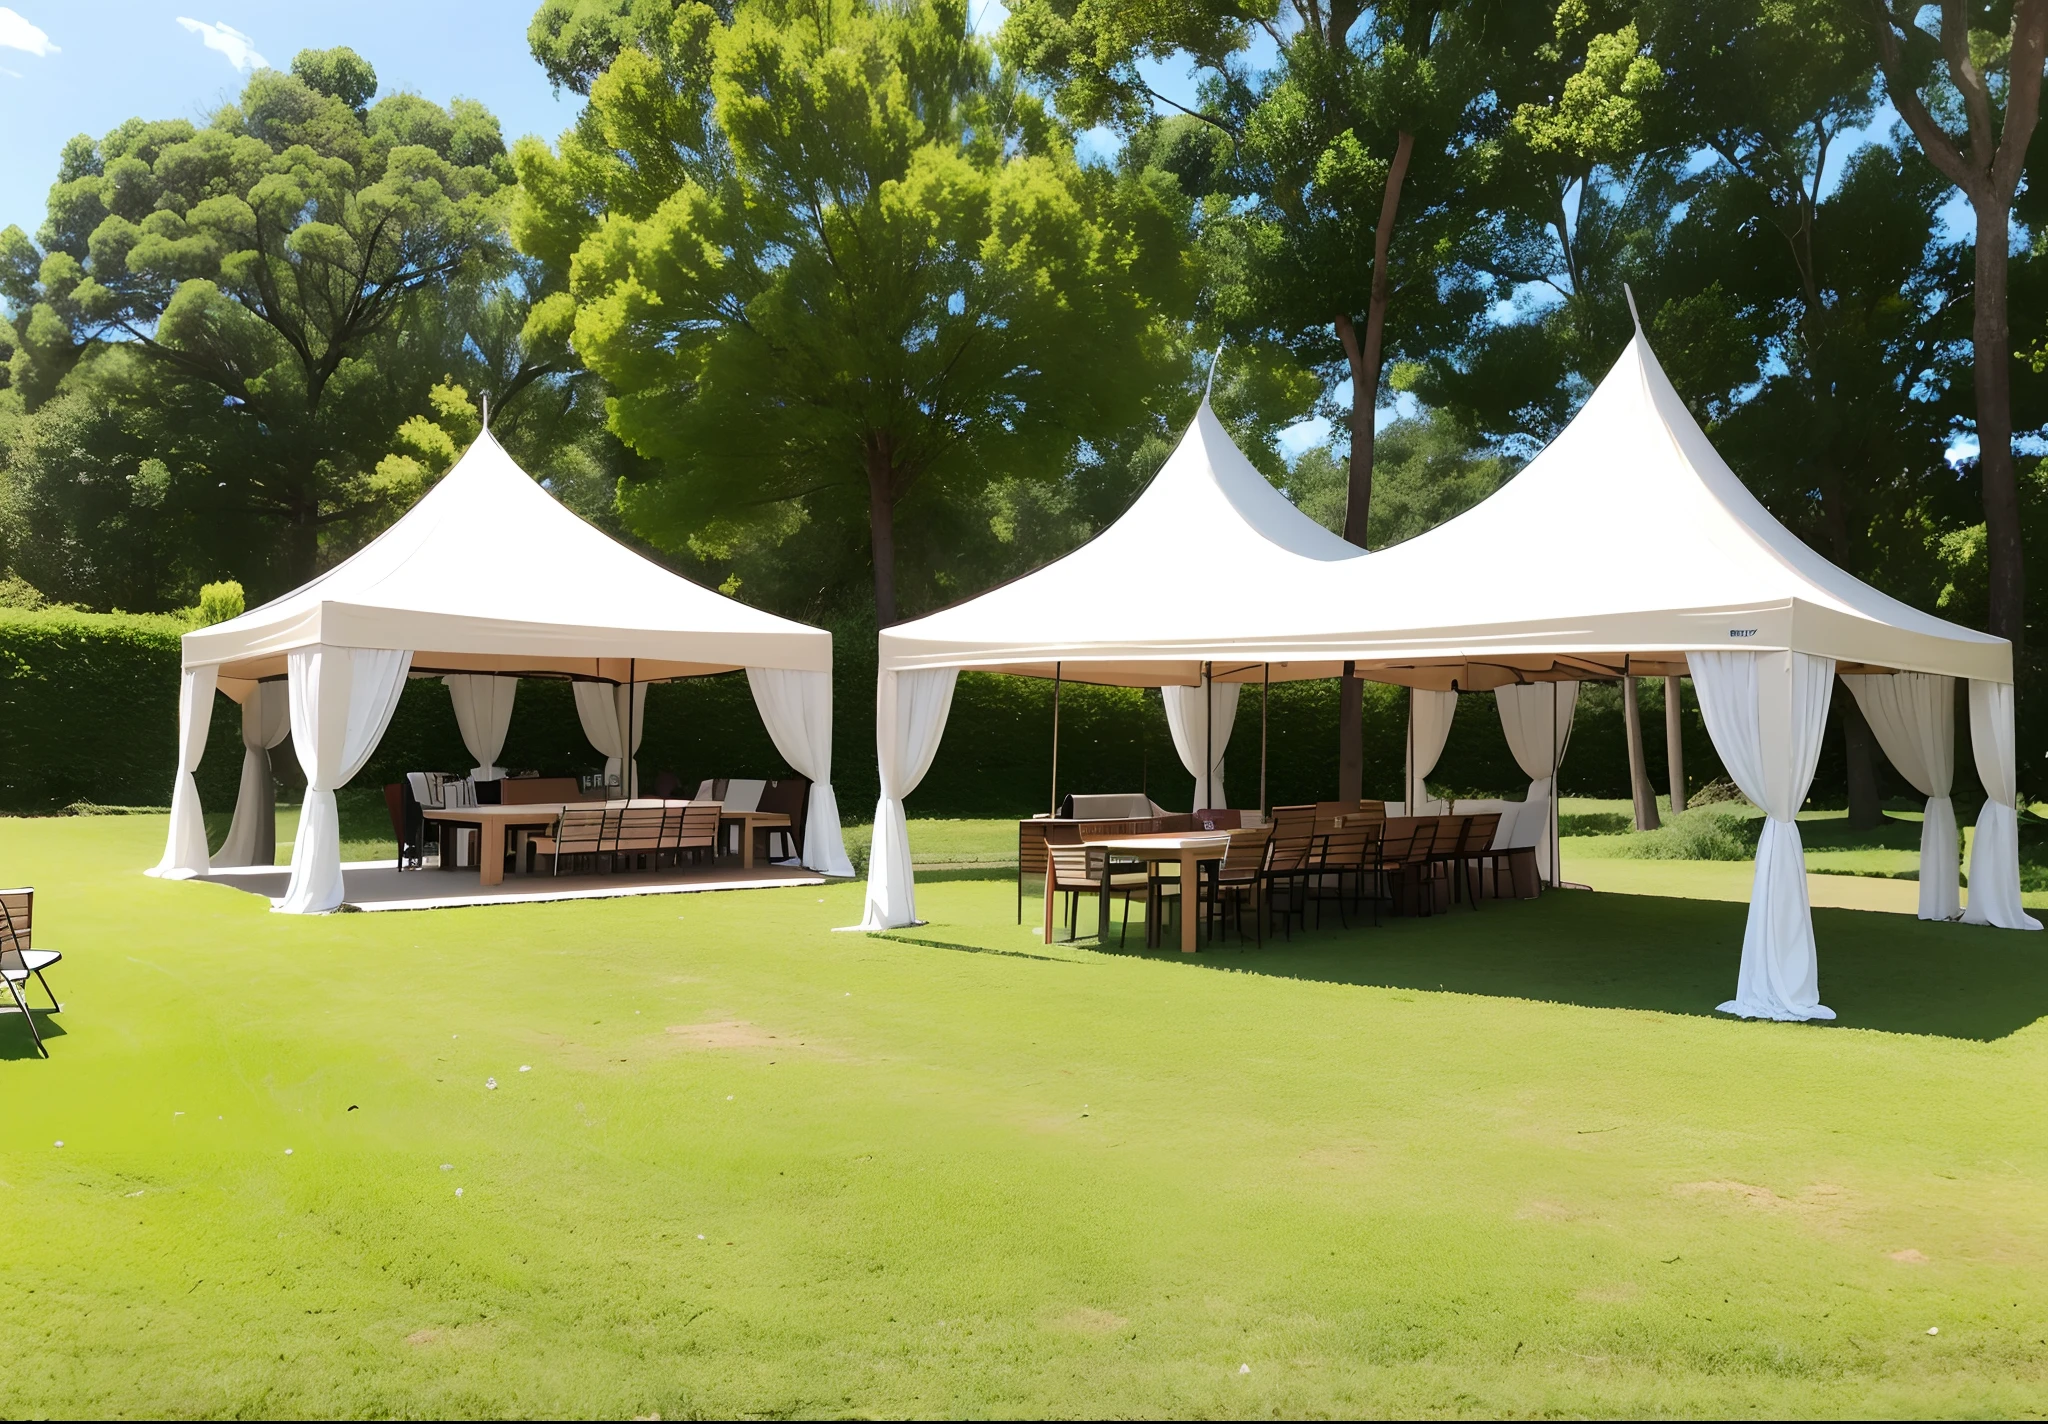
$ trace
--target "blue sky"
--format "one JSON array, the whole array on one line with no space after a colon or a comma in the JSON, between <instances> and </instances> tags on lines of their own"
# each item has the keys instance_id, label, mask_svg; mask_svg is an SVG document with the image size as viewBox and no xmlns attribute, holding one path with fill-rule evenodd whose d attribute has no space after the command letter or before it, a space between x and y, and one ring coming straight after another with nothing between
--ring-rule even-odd
<instances>
[{"instance_id":1,"label":"blue sky","mask_svg":"<svg viewBox=\"0 0 2048 1424\"><path fill-rule=\"evenodd\" d=\"M377 70L381 94L409 88L443 103L457 95L480 99L499 116L509 140L527 132L552 138L574 120L576 95L556 96L526 47L525 32L538 0L409 0L68 0L5 0L0 15L0 227L16 223L31 233L39 226L63 142L81 131L98 137L130 116L200 118L238 93L257 57L283 69L300 49L348 44L367 57Z\"/></svg>"}]
</instances>

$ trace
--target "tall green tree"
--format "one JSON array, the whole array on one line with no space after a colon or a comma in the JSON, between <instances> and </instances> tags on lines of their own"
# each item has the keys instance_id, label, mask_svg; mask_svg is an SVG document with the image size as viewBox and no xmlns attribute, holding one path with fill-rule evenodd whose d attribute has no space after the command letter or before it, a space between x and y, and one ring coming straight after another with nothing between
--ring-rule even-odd
<instances>
[{"instance_id":1,"label":"tall green tree","mask_svg":"<svg viewBox=\"0 0 2048 1424\"><path fill-rule=\"evenodd\" d=\"M2020 488L2012 445L2012 348L2008 309L2011 218L2032 138L2038 122L2044 66L2048 61L2048 0L1943 0L1939 7L1910 0L1863 0L1863 17L1870 26L1887 94L1929 162L1968 197L1975 218L1972 345L1978 456L1989 563L1989 629L2021 648L2025 642L2026 607Z\"/></svg>"},{"instance_id":2,"label":"tall green tree","mask_svg":"<svg viewBox=\"0 0 2048 1424\"><path fill-rule=\"evenodd\" d=\"M566 293L539 306L528 332L573 331L575 351L609 383L611 427L661 473L627 486L626 509L633 526L669 548L744 537L782 539L805 527L818 555L866 546L878 620L900 613L898 527L924 503L970 502L1000 476L1055 480L1143 414L1149 397L1177 368L1176 333L1192 306L1194 267L1183 250L1187 208L1168 174L1079 165L1067 135L968 32L961 0L885 5L862 0L751 0L725 21L707 5L686 4L631 34L589 84L590 104L557 153L529 143L515 155L525 188L514 232L522 248L567 277Z\"/></svg>"},{"instance_id":3,"label":"tall green tree","mask_svg":"<svg viewBox=\"0 0 2048 1424\"><path fill-rule=\"evenodd\" d=\"M1286 348L1332 392L1349 387L1348 407L1334 410L1349 429L1346 539L1364 545L1370 528L1376 410L1389 357L1428 345L1427 331L1449 328L1464 240L1473 230L1461 205L1473 180L1474 138L1500 27L1490 5L1298 0L1277 7L1226 0L1176 0L1136 8L1109 0L1019 0L999 41L1021 66L1052 85L1061 111L1076 123L1142 127L1163 100L1147 81L1147 61L1186 60L1203 76L1199 116L1228 139L1204 233L1213 278L1209 298L1216 323L1239 339ZM1360 682L1345 678L1340 719L1339 796L1354 797L1361 782ZM1270 42L1272 63L1256 66L1246 58L1256 37Z\"/></svg>"},{"instance_id":4,"label":"tall green tree","mask_svg":"<svg viewBox=\"0 0 2048 1424\"><path fill-rule=\"evenodd\" d=\"M171 488L165 499L259 529L278 555L269 569L244 571L259 589L312 576L325 532L373 521L408 491L385 488L375 471L394 428L424 407L427 389L462 345L429 343L411 321L463 286L505 276L504 205L511 172L495 118L471 100L444 107L403 92L372 103L377 85L371 65L349 50L302 52L290 73L262 69L209 123L131 120L96 142L82 136L70 142L36 242L14 227L0 233L0 292L18 316L10 379L31 409L92 372L102 355L140 353L146 361L109 367L119 397L161 434Z\"/></svg>"}]
</instances>

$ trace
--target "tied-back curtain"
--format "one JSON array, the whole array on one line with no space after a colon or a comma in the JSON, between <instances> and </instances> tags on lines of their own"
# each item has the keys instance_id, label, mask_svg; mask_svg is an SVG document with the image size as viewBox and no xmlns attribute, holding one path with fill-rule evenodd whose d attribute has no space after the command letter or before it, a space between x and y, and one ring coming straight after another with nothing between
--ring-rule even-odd
<instances>
[{"instance_id":1,"label":"tied-back curtain","mask_svg":"<svg viewBox=\"0 0 2048 1424\"><path fill-rule=\"evenodd\" d=\"M1427 800L1426 779L1439 761L1455 716L1458 692L1410 689L1410 728L1405 807L1422 807Z\"/></svg>"},{"instance_id":2,"label":"tied-back curtain","mask_svg":"<svg viewBox=\"0 0 2048 1424\"><path fill-rule=\"evenodd\" d=\"M1950 795L1954 766L1954 685L1951 677L1928 674L1901 673L1884 675L1846 675L1842 676L1891 764L1926 800L1920 846L1918 918L1939 921L1956 919L1961 909L1959 836Z\"/></svg>"},{"instance_id":3,"label":"tied-back curtain","mask_svg":"<svg viewBox=\"0 0 2048 1424\"><path fill-rule=\"evenodd\" d=\"M1172 741L1184 767L1195 779L1192 810L1223 809L1228 805L1223 775L1225 754L1236 717L1242 684L1212 682L1206 673L1197 686L1162 686L1161 692ZM1203 761L1212 760L1205 782ZM1212 749L1212 759L1204 754Z\"/></svg>"},{"instance_id":4,"label":"tied-back curtain","mask_svg":"<svg viewBox=\"0 0 2048 1424\"><path fill-rule=\"evenodd\" d=\"M935 755L949 715L958 669L881 672L877 678L876 739L881 795L877 805L871 846L863 930L891 929L916 923L913 881L904 800L925 776Z\"/></svg>"},{"instance_id":5,"label":"tied-back curtain","mask_svg":"<svg viewBox=\"0 0 2048 1424\"><path fill-rule=\"evenodd\" d=\"M795 771L811 780L802 858L804 866L830 876L852 877L853 868L844 846L836 795L831 783L833 715L831 676L828 672L749 667L746 671L756 705L778 751Z\"/></svg>"},{"instance_id":6,"label":"tied-back curtain","mask_svg":"<svg viewBox=\"0 0 2048 1424\"><path fill-rule=\"evenodd\" d=\"M2011 929L2039 930L2042 924L2022 909L2018 867L2016 799L2016 765L2013 684L1972 680L1968 686L1973 757L1987 797L1980 811L1972 839L1969 875L1969 903L1963 921Z\"/></svg>"},{"instance_id":7,"label":"tied-back curtain","mask_svg":"<svg viewBox=\"0 0 2048 1424\"><path fill-rule=\"evenodd\" d=\"M288 687L281 681L253 683L241 704L244 757L237 802L227 839L213 861L218 866L271 866L276 862L275 812L275 780L271 752L290 731Z\"/></svg>"},{"instance_id":8,"label":"tied-back curtain","mask_svg":"<svg viewBox=\"0 0 2048 1424\"><path fill-rule=\"evenodd\" d=\"M626 797L637 795L638 781L637 758L632 764L630 778L623 777L626 727L631 722L635 758L644 737L647 683L619 684L580 681L572 684L576 708L583 731L595 750L606 758L605 775L608 783L620 784Z\"/></svg>"},{"instance_id":9,"label":"tied-back curtain","mask_svg":"<svg viewBox=\"0 0 2048 1424\"><path fill-rule=\"evenodd\" d=\"M1795 652L1693 652L1687 657L1709 736L1736 786L1767 815L1758 848L1735 999L1719 1004L1719 1010L1743 1017L1785 1020L1834 1019L1834 1012L1819 1002L1817 962L1801 841L1795 818L1805 800L1817 762L1835 675L1833 659Z\"/></svg>"},{"instance_id":10,"label":"tied-back curtain","mask_svg":"<svg viewBox=\"0 0 2048 1424\"><path fill-rule=\"evenodd\" d=\"M453 710L465 747L476 762L471 774L474 780L496 780L503 776L505 768L495 765L506 740L518 686L518 678L489 675L457 674L442 678L450 693Z\"/></svg>"},{"instance_id":11,"label":"tied-back curtain","mask_svg":"<svg viewBox=\"0 0 2048 1424\"><path fill-rule=\"evenodd\" d=\"M295 842L288 888L277 909L286 913L323 913L339 907L344 897L336 792L363 766L386 730L402 693L412 654L407 651L354 649L318 646L289 653L288 670L291 731L295 750L308 783Z\"/></svg>"},{"instance_id":12,"label":"tied-back curtain","mask_svg":"<svg viewBox=\"0 0 2048 1424\"><path fill-rule=\"evenodd\" d=\"M194 773L202 760L209 732L218 667L211 665L185 670L180 686L179 714L179 761L173 792L169 830L164 855L151 874L171 878L185 878L206 873L209 867L208 847L201 803Z\"/></svg>"},{"instance_id":13,"label":"tied-back curtain","mask_svg":"<svg viewBox=\"0 0 2048 1424\"><path fill-rule=\"evenodd\" d=\"M1494 691L1505 738L1521 770L1533 780L1516 815L1516 843L1535 846L1539 875L1548 881L1553 875L1554 774L1562 761L1571 736L1579 690L1578 681L1501 686Z\"/></svg>"}]
</instances>

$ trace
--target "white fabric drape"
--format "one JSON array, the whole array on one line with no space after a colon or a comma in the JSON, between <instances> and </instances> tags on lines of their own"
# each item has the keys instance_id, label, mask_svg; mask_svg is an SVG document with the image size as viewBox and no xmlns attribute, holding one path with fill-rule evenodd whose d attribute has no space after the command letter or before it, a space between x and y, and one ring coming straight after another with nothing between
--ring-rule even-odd
<instances>
[{"instance_id":1,"label":"white fabric drape","mask_svg":"<svg viewBox=\"0 0 2048 1424\"><path fill-rule=\"evenodd\" d=\"M227 839L212 861L217 866L271 866L276 860L274 771L270 753L290 731L288 687L282 681L255 682L241 703L244 758L237 802Z\"/></svg>"},{"instance_id":2,"label":"white fabric drape","mask_svg":"<svg viewBox=\"0 0 2048 1424\"><path fill-rule=\"evenodd\" d=\"M2039 930L2042 925L2022 908L2018 866L2016 799L2016 764L2013 684L1973 680L1968 684L1973 758L1987 797L1979 813L1971 845L1968 906L1963 916L1965 922L2011 929Z\"/></svg>"},{"instance_id":3,"label":"white fabric drape","mask_svg":"<svg viewBox=\"0 0 2048 1424\"><path fill-rule=\"evenodd\" d=\"M1516 818L1517 843L1534 844L1539 873L1546 881L1553 876L1554 773L1563 760L1573 726L1579 690L1578 681L1501 686L1494 691L1506 741L1521 770L1533 779Z\"/></svg>"},{"instance_id":4,"label":"white fabric drape","mask_svg":"<svg viewBox=\"0 0 2048 1424\"><path fill-rule=\"evenodd\" d=\"M185 670L180 684L178 769L174 785L169 828L164 856L150 874L170 878L185 878L206 873L209 863L207 837L194 773L202 760L210 727L218 670L214 664Z\"/></svg>"},{"instance_id":5,"label":"white fabric drape","mask_svg":"<svg viewBox=\"0 0 2048 1424\"><path fill-rule=\"evenodd\" d=\"M1454 719L1458 698L1458 692L1410 689L1410 697L1405 804L1419 806L1428 800L1426 778L1438 763Z\"/></svg>"},{"instance_id":6,"label":"white fabric drape","mask_svg":"<svg viewBox=\"0 0 2048 1424\"><path fill-rule=\"evenodd\" d=\"M614 684L579 681L572 684L575 703L582 729L593 748L606 758L605 773L608 783L626 784L621 778L626 728L631 723L635 758L643 740L645 727L645 705L648 683ZM638 795L638 769L636 758L631 769L630 785L623 794ZM632 699L629 708L629 685Z\"/></svg>"},{"instance_id":7,"label":"white fabric drape","mask_svg":"<svg viewBox=\"0 0 2048 1424\"><path fill-rule=\"evenodd\" d=\"M1195 687L1169 686L1160 688L1166 716L1175 749L1185 769L1196 779L1191 810L1222 809L1228 805L1223 776L1225 753L1237 713L1241 683L1215 684L1204 674L1202 682ZM1213 760L1205 783L1203 769L1206 751L1212 750Z\"/></svg>"},{"instance_id":8,"label":"white fabric drape","mask_svg":"<svg viewBox=\"0 0 2048 1424\"><path fill-rule=\"evenodd\" d=\"M746 671L757 708L776 748L793 769L811 780L801 863L823 874L850 878L854 871L844 846L836 795L831 782L833 721L832 681L830 673L749 667Z\"/></svg>"},{"instance_id":9,"label":"white fabric drape","mask_svg":"<svg viewBox=\"0 0 2048 1424\"><path fill-rule=\"evenodd\" d=\"M1842 676L1891 764L1926 800L1920 847L1918 918L1939 921L1956 919L1961 909L1959 836L1950 795L1954 765L1954 689L1951 677L1899 672L1887 675L1846 675Z\"/></svg>"},{"instance_id":10,"label":"white fabric drape","mask_svg":"<svg viewBox=\"0 0 2048 1424\"><path fill-rule=\"evenodd\" d=\"M518 678L489 675L457 674L442 677L451 697L454 714L466 748L476 763L471 772L473 780L496 780L503 776L504 768L496 765L508 732L518 686Z\"/></svg>"},{"instance_id":11,"label":"white fabric drape","mask_svg":"<svg viewBox=\"0 0 2048 1424\"><path fill-rule=\"evenodd\" d=\"M277 909L287 913L322 913L339 907L344 897L336 791L360 770L386 730L402 693L412 654L407 651L354 649L318 646L289 653L288 672L291 729L295 750L308 784L295 840L289 885Z\"/></svg>"},{"instance_id":12,"label":"white fabric drape","mask_svg":"<svg viewBox=\"0 0 2048 1424\"><path fill-rule=\"evenodd\" d=\"M957 668L878 674L876 737L881 790L873 829L864 918L859 928L872 931L916 924L914 891L904 800L928 772L945 728L957 678Z\"/></svg>"},{"instance_id":13,"label":"white fabric drape","mask_svg":"<svg viewBox=\"0 0 2048 1424\"><path fill-rule=\"evenodd\" d=\"M1706 726L1721 760L1740 791L1767 814L1758 850L1735 999L1719 1004L1719 1010L1748 1018L1787 1020L1834 1019L1834 1012L1819 1002L1817 964L1801 839L1794 818L1805 800L1817 762L1833 686L1834 660L1802 653L1696 652L1687 656Z\"/></svg>"}]
</instances>

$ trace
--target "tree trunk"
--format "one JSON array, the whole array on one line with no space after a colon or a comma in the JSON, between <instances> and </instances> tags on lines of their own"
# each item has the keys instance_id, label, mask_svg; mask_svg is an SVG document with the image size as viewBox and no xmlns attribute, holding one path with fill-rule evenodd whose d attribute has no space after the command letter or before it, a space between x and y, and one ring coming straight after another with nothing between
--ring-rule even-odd
<instances>
[{"instance_id":1,"label":"tree trunk","mask_svg":"<svg viewBox=\"0 0 2048 1424\"><path fill-rule=\"evenodd\" d=\"M290 572L290 586L297 587L311 580L317 572L318 544L317 500L292 508L286 533L286 548Z\"/></svg>"},{"instance_id":2,"label":"tree trunk","mask_svg":"<svg viewBox=\"0 0 2048 1424\"><path fill-rule=\"evenodd\" d=\"M888 437L882 435L871 436L865 452L870 495L870 527L877 628L887 628L896 621L893 513L895 498L895 474Z\"/></svg>"},{"instance_id":3,"label":"tree trunk","mask_svg":"<svg viewBox=\"0 0 2048 1424\"><path fill-rule=\"evenodd\" d=\"M1687 810L1687 792L1684 765L1682 693L1682 678L1668 675L1665 680L1665 710L1669 790L1671 810L1675 816Z\"/></svg>"},{"instance_id":4,"label":"tree trunk","mask_svg":"<svg viewBox=\"0 0 2048 1424\"><path fill-rule=\"evenodd\" d=\"M1623 679L1623 696L1628 760L1633 802L1634 826L1637 831L1655 830L1660 826L1654 788L1648 774L1636 678L1630 676Z\"/></svg>"},{"instance_id":5,"label":"tree trunk","mask_svg":"<svg viewBox=\"0 0 2048 1424\"><path fill-rule=\"evenodd\" d=\"M2010 640L2017 653L2024 641L2024 576L2015 462L2013 458L2010 377L2010 336L2007 307L2008 249L2008 207L1985 201L1976 205L1977 220L1973 301L1973 363L1976 391L1979 468L1986 522L1990 580L1989 611L1990 632Z\"/></svg>"},{"instance_id":6,"label":"tree trunk","mask_svg":"<svg viewBox=\"0 0 2048 1424\"><path fill-rule=\"evenodd\" d=\"M1845 740L1848 801L1848 823L1852 828L1869 829L1886 823L1876 772L1875 739L1854 696L1844 685L1838 694Z\"/></svg>"},{"instance_id":7,"label":"tree trunk","mask_svg":"<svg viewBox=\"0 0 2048 1424\"><path fill-rule=\"evenodd\" d=\"M1340 749L1337 798L1348 803L1359 801L1362 795L1362 680L1347 673L1340 681Z\"/></svg>"},{"instance_id":8,"label":"tree trunk","mask_svg":"<svg viewBox=\"0 0 2048 1424\"><path fill-rule=\"evenodd\" d=\"M1384 351L1386 317L1392 294L1388 267L1391 239L1414 142L1412 134L1401 132L1386 180L1375 238L1374 267L1363 340L1348 313L1338 313L1334 324L1346 354L1353 385L1344 539L1362 548L1367 547L1374 453L1374 421ZM1340 743L1338 798L1345 801L1358 801L1362 788L1362 684L1348 669L1340 685Z\"/></svg>"}]
</instances>

